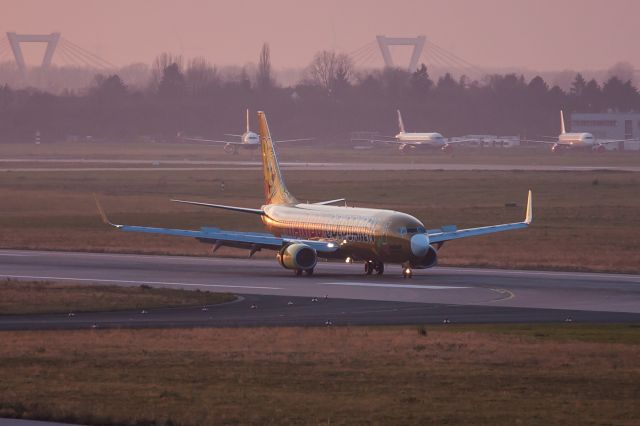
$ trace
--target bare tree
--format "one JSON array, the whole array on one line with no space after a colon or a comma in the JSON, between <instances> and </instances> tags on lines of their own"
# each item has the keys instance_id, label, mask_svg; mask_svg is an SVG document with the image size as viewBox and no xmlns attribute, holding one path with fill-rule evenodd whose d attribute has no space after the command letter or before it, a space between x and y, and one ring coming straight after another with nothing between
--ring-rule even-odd
<instances>
[{"instance_id":1,"label":"bare tree","mask_svg":"<svg viewBox=\"0 0 640 426\"><path fill-rule=\"evenodd\" d=\"M271 89L274 85L272 74L270 55L270 49L268 44L264 43L261 50L256 77L256 85L258 90L263 90L263 91Z\"/></svg>"},{"instance_id":2,"label":"bare tree","mask_svg":"<svg viewBox=\"0 0 640 426\"><path fill-rule=\"evenodd\" d=\"M353 73L353 65L348 55L344 54L339 54L333 51L325 51L317 52L311 63L307 68L305 72L306 78L309 82L322 88L328 93L332 93L335 89L337 84L341 85L351 80Z\"/></svg>"},{"instance_id":3,"label":"bare tree","mask_svg":"<svg viewBox=\"0 0 640 426\"><path fill-rule=\"evenodd\" d=\"M185 73L185 77L188 93L195 96L203 95L213 86L217 85L219 81L217 70L203 57L197 57L190 61Z\"/></svg>"},{"instance_id":4,"label":"bare tree","mask_svg":"<svg viewBox=\"0 0 640 426\"><path fill-rule=\"evenodd\" d=\"M183 59L181 55L175 55L171 53L167 52L163 52L155 58L152 66L151 73L151 82L150 82L152 90L156 90L159 85L163 75L166 68L174 64L176 64L179 71L182 73L183 65Z\"/></svg>"}]
</instances>

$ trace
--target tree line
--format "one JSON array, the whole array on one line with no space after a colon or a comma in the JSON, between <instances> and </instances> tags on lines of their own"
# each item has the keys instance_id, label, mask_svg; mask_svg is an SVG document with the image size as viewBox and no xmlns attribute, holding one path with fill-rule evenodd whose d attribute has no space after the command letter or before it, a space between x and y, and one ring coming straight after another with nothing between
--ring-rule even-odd
<instances>
[{"instance_id":1,"label":"tree line","mask_svg":"<svg viewBox=\"0 0 640 426\"><path fill-rule=\"evenodd\" d=\"M402 110L408 130L442 132L446 137L474 134L520 135L526 137L557 134L559 130L558 110L573 112L640 111L640 95L631 82L612 76L601 84L594 79L588 81L577 73L569 91L550 85L538 76L528 80L517 74L493 74L476 80L463 76L457 78L448 73L436 79L431 78L425 63L414 72L393 68L362 71L355 70L348 56L329 51L317 52L298 84L279 86L273 76L269 46L264 44L256 68L252 73L243 68L231 75L225 75L202 57L185 62L179 55L163 54L158 56L152 65L149 84L143 88L128 87L119 74L97 75L90 87L82 91L64 91L54 94L34 89L14 89L0 81L0 142L32 141L37 130L45 141L63 141L70 135L100 139L132 140L143 135L162 140L174 140L179 132L195 136L218 137L225 133L240 133L244 127L244 108L267 111L274 136L282 138L312 136L327 142L344 143L352 131L376 131L385 136L397 133L395 109Z\"/></svg>"}]
</instances>

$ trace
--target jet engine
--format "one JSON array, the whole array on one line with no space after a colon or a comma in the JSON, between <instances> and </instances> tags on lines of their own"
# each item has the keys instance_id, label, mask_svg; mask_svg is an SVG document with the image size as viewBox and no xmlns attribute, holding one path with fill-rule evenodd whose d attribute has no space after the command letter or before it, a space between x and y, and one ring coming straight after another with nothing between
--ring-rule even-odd
<instances>
[{"instance_id":1,"label":"jet engine","mask_svg":"<svg viewBox=\"0 0 640 426\"><path fill-rule=\"evenodd\" d=\"M236 154L237 152L237 147L231 144L225 144L224 149L223 147L224 152L225 152L229 154Z\"/></svg>"},{"instance_id":2,"label":"jet engine","mask_svg":"<svg viewBox=\"0 0 640 426\"><path fill-rule=\"evenodd\" d=\"M316 251L311 247L305 244L299 243L293 243L281 249L277 256L279 262L285 269L302 270L312 270L316 265L318 257Z\"/></svg>"},{"instance_id":3,"label":"jet engine","mask_svg":"<svg viewBox=\"0 0 640 426\"><path fill-rule=\"evenodd\" d=\"M426 234L416 234L410 239L411 258L410 263L413 268L424 269L432 267L437 264L437 251L434 247L430 245L429 239Z\"/></svg>"}]
</instances>

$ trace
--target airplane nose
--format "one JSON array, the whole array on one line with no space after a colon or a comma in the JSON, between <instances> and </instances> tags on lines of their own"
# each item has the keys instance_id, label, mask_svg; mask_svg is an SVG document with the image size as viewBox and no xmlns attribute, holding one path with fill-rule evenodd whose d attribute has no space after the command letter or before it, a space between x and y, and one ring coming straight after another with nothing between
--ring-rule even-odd
<instances>
[{"instance_id":1,"label":"airplane nose","mask_svg":"<svg viewBox=\"0 0 640 426\"><path fill-rule=\"evenodd\" d=\"M412 254L417 257L422 257L426 255L428 251L429 247L429 240L426 234L417 234L412 236L410 241Z\"/></svg>"}]
</instances>

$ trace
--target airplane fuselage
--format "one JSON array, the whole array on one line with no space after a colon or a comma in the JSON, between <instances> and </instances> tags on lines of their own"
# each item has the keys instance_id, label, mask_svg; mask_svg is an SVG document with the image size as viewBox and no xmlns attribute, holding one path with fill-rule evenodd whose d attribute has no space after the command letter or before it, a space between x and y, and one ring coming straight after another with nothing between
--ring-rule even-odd
<instances>
[{"instance_id":1,"label":"airplane fuselage","mask_svg":"<svg viewBox=\"0 0 640 426\"><path fill-rule=\"evenodd\" d=\"M405 142L412 145L423 145L441 148L446 145L446 141L443 136L439 133L431 132L433 133L411 133L401 132L396 135L396 139L400 142Z\"/></svg>"},{"instance_id":2,"label":"airplane fuselage","mask_svg":"<svg viewBox=\"0 0 640 426\"><path fill-rule=\"evenodd\" d=\"M571 147L593 147L596 143L594 136L590 133L582 132L584 133L569 133L559 134L557 144L559 145Z\"/></svg>"},{"instance_id":3,"label":"airplane fuselage","mask_svg":"<svg viewBox=\"0 0 640 426\"><path fill-rule=\"evenodd\" d=\"M247 145L247 147L253 148L257 148L259 145L259 136L255 133L250 131L244 133L241 138L243 144Z\"/></svg>"},{"instance_id":4,"label":"airplane fuselage","mask_svg":"<svg viewBox=\"0 0 640 426\"><path fill-rule=\"evenodd\" d=\"M425 228L421 221L410 215L390 210L307 204L296 204L294 205L268 205L261 207L265 213L262 217L263 222L271 233L277 236L305 239L314 239L336 241L339 246L339 251L324 254L318 253L319 257L334 258L350 258L358 260L376 260L381 262L398 263L410 262L416 268L433 266L429 254L433 252L433 262L435 262L435 250L430 246L425 234Z\"/></svg>"}]
</instances>

